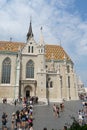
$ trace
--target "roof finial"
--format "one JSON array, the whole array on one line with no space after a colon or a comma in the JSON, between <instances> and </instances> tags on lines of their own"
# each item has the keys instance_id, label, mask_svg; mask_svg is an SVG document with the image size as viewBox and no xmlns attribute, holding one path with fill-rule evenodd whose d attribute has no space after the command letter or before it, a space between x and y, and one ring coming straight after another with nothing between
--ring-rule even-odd
<instances>
[{"instance_id":1,"label":"roof finial","mask_svg":"<svg viewBox=\"0 0 87 130\"><path fill-rule=\"evenodd\" d=\"M32 16L30 16L30 21L32 24Z\"/></svg>"},{"instance_id":2,"label":"roof finial","mask_svg":"<svg viewBox=\"0 0 87 130\"><path fill-rule=\"evenodd\" d=\"M41 29L41 33L42 31L42 25L40 29Z\"/></svg>"},{"instance_id":3,"label":"roof finial","mask_svg":"<svg viewBox=\"0 0 87 130\"><path fill-rule=\"evenodd\" d=\"M61 39L59 38L58 37L59 41L60 47L61 45Z\"/></svg>"},{"instance_id":4,"label":"roof finial","mask_svg":"<svg viewBox=\"0 0 87 130\"><path fill-rule=\"evenodd\" d=\"M10 42L12 42L12 37L10 37Z\"/></svg>"}]
</instances>

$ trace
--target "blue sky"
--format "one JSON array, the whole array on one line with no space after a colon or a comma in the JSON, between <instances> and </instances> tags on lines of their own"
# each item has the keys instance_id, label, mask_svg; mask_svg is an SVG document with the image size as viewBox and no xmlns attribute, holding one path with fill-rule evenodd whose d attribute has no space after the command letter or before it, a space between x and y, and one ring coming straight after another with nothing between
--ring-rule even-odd
<instances>
[{"instance_id":1,"label":"blue sky","mask_svg":"<svg viewBox=\"0 0 87 130\"><path fill-rule=\"evenodd\" d=\"M81 16L83 20L87 20L87 0L76 0L75 2L75 6L76 10L80 13L80 17Z\"/></svg>"},{"instance_id":2,"label":"blue sky","mask_svg":"<svg viewBox=\"0 0 87 130\"><path fill-rule=\"evenodd\" d=\"M62 46L71 58L73 60L75 68L75 71L85 85L86 87L87 85L87 7L87 0L0 0L0 40L6 40L6 41L10 40L11 36L13 41L27 42L26 41L26 35L29 27L30 17L31 15L32 17L32 23L34 35L36 42L40 41L39 40L40 30L41 26L43 27L43 31L44 39L45 43L52 44L58 44L59 46L60 42Z\"/></svg>"}]
</instances>

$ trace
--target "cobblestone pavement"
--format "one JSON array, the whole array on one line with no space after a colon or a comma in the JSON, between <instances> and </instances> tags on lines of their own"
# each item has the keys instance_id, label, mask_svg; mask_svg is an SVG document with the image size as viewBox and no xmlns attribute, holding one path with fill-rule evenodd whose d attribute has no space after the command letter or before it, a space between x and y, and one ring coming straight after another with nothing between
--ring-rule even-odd
<instances>
[{"instance_id":1,"label":"cobblestone pavement","mask_svg":"<svg viewBox=\"0 0 87 130\"><path fill-rule=\"evenodd\" d=\"M33 124L34 122L34 130L43 130L44 127L47 127L48 130L52 130L52 127L55 130L62 130L64 125L66 124L64 123L68 123L72 122L70 115L71 116L75 116L73 117L77 118L79 108L80 110L82 106L81 103L81 101L68 101L64 103L65 107L65 108L64 112L60 112L60 116L61 117L57 118L53 115L53 111L52 108L53 104L51 102L49 106L45 104L41 105L42 104L38 105L35 105L34 108L34 113L33 111L34 119L35 117ZM6 112L8 115L8 122L7 127L10 128L11 124L11 114L17 110L18 110L22 109L22 105L19 105L19 104L16 106L8 104L4 104L0 103L0 130L1 130L1 117L3 112ZM59 103L54 103L57 104Z\"/></svg>"}]
</instances>

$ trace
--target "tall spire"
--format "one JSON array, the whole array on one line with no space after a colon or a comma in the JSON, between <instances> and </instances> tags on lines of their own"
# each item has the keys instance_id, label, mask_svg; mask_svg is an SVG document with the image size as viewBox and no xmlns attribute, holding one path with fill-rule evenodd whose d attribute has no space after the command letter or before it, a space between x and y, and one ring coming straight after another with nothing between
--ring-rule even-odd
<instances>
[{"instance_id":1,"label":"tall spire","mask_svg":"<svg viewBox=\"0 0 87 130\"><path fill-rule=\"evenodd\" d=\"M27 40L32 37L33 37L32 26L31 20L30 18L30 23L29 30L27 34Z\"/></svg>"}]
</instances>

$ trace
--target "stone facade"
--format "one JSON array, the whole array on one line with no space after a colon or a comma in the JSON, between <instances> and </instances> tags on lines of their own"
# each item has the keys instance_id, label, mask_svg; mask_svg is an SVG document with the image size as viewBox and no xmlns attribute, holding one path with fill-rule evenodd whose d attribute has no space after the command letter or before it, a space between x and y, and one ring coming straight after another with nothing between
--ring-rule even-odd
<instances>
[{"instance_id":1,"label":"stone facade","mask_svg":"<svg viewBox=\"0 0 87 130\"><path fill-rule=\"evenodd\" d=\"M70 58L61 46L55 45L45 45L42 33L42 29L39 43L35 43L34 36L32 30L31 21L30 24L29 30L27 36L27 42L25 43L19 43L17 42L15 43L11 41L7 42L0 41L0 98L4 98L5 97L9 99L17 99L17 98L22 96L23 97L38 96L39 100L44 101L59 101L64 99L67 100L77 100L78 98L77 84L76 75L74 71L74 65L71 59ZM11 66L10 81L9 83L2 83L2 74L3 74L2 70L3 62L6 58L9 58L11 62ZM32 63L30 67L28 64L29 60Z\"/></svg>"}]
</instances>

